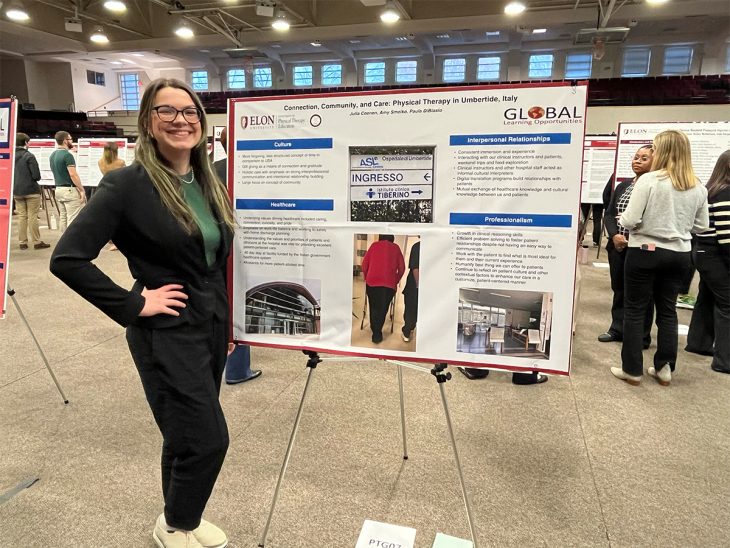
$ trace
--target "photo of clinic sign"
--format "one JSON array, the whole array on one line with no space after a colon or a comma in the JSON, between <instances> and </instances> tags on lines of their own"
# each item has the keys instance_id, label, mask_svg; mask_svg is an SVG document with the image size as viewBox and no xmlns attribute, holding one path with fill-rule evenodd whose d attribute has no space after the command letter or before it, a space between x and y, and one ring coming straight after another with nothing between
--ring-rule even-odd
<instances>
[{"instance_id":1,"label":"photo of clinic sign","mask_svg":"<svg viewBox=\"0 0 730 548\"><path fill-rule=\"evenodd\" d=\"M585 84L552 83L396 90L232 99L229 109L229 182L239 228L234 241L231 295L234 340L251 344L356 356L565 374L569 372L577 237L577 215L580 198L586 98Z\"/></svg>"}]
</instances>

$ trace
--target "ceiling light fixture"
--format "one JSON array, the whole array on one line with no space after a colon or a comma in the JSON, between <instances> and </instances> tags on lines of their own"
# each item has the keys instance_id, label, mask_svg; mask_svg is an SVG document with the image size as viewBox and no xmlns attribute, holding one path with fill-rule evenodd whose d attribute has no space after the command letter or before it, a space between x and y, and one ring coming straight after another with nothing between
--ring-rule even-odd
<instances>
[{"instance_id":1,"label":"ceiling light fixture","mask_svg":"<svg viewBox=\"0 0 730 548\"><path fill-rule=\"evenodd\" d=\"M117 13L122 13L127 11L127 7L124 1L118 0L106 0L104 3L104 8L110 11Z\"/></svg>"},{"instance_id":2,"label":"ceiling light fixture","mask_svg":"<svg viewBox=\"0 0 730 548\"><path fill-rule=\"evenodd\" d=\"M121 65L124 64L120 61L111 61L111 64L117 65Z\"/></svg>"},{"instance_id":3,"label":"ceiling light fixture","mask_svg":"<svg viewBox=\"0 0 730 548\"><path fill-rule=\"evenodd\" d=\"M532 34L542 34L547 32L547 29L545 28L537 28L532 30Z\"/></svg>"},{"instance_id":4,"label":"ceiling light fixture","mask_svg":"<svg viewBox=\"0 0 730 548\"><path fill-rule=\"evenodd\" d=\"M184 39L192 39L195 35L193 30L186 21L182 21L178 27L174 31L177 36Z\"/></svg>"},{"instance_id":5,"label":"ceiling light fixture","mask_svg":"<svg viewBox=\"0 0 730 548\"><path fill-rule=\"evenodd\" d=\"M387 24L391 24L395 23L400 20L401 16L391 1L386 4L385 11L381 12L380 17L381 21Z\"/></svg>"},{"instance_id":6,"label":"ceiling light fixture","mask_svg":"<svg viewBox=\"0 0 730 548\"><path fill-rule=\"evenodd\" d=\"M24 8L22 4L18 2L12 2L6 10L5 14L10 20L18 22L25 22L29 20L30 16Z\"/></svg>"},{"instance_id":7,"label":"ceiling light fixture","mask_svg":"<svg viewBox=\"0 0 730 548\"><path fill-rule=\"evenodd\" d=\"M286 16L282 11L277 16L277 17L272 24L272 28L278 31L288 31L290 27L290 24Z\"/></svg>"},{"instance_id":8,"label":"ceiling light fixture","mask_svg":"<svg viewBox=\"0 0 730 548\"><path fill-rule=\"evenodd\" d=\"M660 5L668 2L668 0L646 0L647 3L651 5Z\"/></svg>"},{"instance_id":9,"label":"ceiling light fixture","mask_svg":"<svg viewBox=\"0 0 730 548\"><path fill-rule=\"evenodd\" d=\"M310 44L315 47L321 47L322 45L322 43L320 41L317 40L310 42Z\"/></svg>"},{"instance_id":10,"label":"ceiling light fixture","mask_svg":"<svg viewBox=\"0 0 730 548\"><path fill-rule=\"evenodd\" d=\"M508 15L517 15L522 13L526 10L526 6L523 2L515 1L506 5L504 9L504 13Z\"/></svg>"},{"instance_id":11,"label":"ceiling light fixture","mask_svg":"<svg viewBox=\"0 0 730 548\"><path fill-rule=\"evenodd\" d=\"M144 54L140 53L132 53L133 56L140 57L144 57Z\"/></svg>"},{"instance_id":12,"label":"ceiling light fixture","mask_svg":"<svg viewBox=\"0 0 730 548\"><path fill-rule=\"evenodd\" d=\"M89 38L92 42L100 44L105 44L109 43L109 39L104 31L103 27L99 26L90 36Z\"/></svg>"},{"instance_id":13,"label":"ceiling light fixture","mask_svg":"<svg viewBox=\"0 0 730 548\"><path fill-rule=\"evenodd\" d=\"M498 36L500 35L500 31L486 31L485 34L487 36Z\"/></svg>"}]
</instances>

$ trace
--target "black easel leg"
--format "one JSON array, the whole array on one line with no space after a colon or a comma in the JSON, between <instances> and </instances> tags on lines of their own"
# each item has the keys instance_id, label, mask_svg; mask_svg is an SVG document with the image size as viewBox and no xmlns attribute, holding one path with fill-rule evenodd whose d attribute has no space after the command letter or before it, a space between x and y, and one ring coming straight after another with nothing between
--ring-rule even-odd
<instances>
[{"instance_id":1,"label":"black easel leg","mask_svg":"<svg viewBox=\"0 0 730 548\"><path fill-rule=\"evenodd\" d=\"M467 515L468 524L473 544L473 548L478 548L478 544L473 517L465 484L454 434L444 387L444 383L452 378L451 373L445 371L447 364L443 363L435 365L431 372L436 378L439 388L449 434L453 451L463 497Z\"/></svg>"},{"instance_id":2,"label":"black easel leg","mask_svg":"<svg viewBox=\"0 0 730 548\"><path fill-rule=\"evenodd\" d=\"M267 521L258 546L262 548L264 547L279 494L281 484L287 469L294 442L297 434L304 404L312 376L317 364L322 361L317 352L304 351L309 357L306 367L309 368L307 379L302 396L284 459L277 482Z\"/></svg>"},{"instance_id":3,"label":"black easel leg","mask_svg":"<svg viewBox=\"0 0 730 548\"><path fill-rule=\"evenodd\" d=\"M32 338L43 360L45 365L51 376L65 404L69 403L42 349L22 311L15 297L15 293L14 289L9 288L7 292L14 304L14 305Z\"/></svg>"},{"instance_id":4,"label":"black easel leg","mask_svg":"<svg viewBox=\"0 0 730 548\"><path fill-rule=\"evenodd\" d=\"M408 454L406 437L405 416L404 396L402 376L402 369L400 365L396 365L398 374L398 378L400 399L401 421L402 432L403 448L403 456L404 460L408 460Z\"/></svg>"}]
</instances>

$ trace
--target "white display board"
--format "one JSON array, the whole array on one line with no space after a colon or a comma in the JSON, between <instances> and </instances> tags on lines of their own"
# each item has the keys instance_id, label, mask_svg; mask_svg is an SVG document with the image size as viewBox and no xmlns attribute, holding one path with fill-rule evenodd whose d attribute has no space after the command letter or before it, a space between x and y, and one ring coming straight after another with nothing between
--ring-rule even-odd
<instances>
[{"instance_id":1,"label":"white display board","mask_svg":"<svg viewBox=\"0 0 730 548\"><path fill-rule=\"evenodd\" d=\"M226 158L226 152L221 143L221 136L222 132L226 130L226 126L213 126L213 162Z\"/></svg>"},{"instance_id":2,"label":"white display board","mask_svg":"<svg viewBox=\"0 0 730 548\"><path fill-rule=\"evenodd\" d=\"M251 344L364 356L565 374L569 372L586 87L560 83L403 90L233 99L229 109L229 179L239 225L234 243L231 297L234 340ZM368 288L361 271L369 254L368 268L387 273L388 284L398 283L382 331L383 341L375 341L370 305L380 282L371 275ZM406 342L400 334L406 305L403 290L415 254L419 273L417 327ZM539 331L538 341L526 341L525 329ZM504 333L498 343L490 340L491 331ZM382 233L393 237L393 243L377 242ZM394 266L401 255L406 272Z\"/></svg>"},{"instance_id":3,"label":"white display board","mask_svg":"<svg viewBox=\"0 0 730 548\"><path fill-rule=\"evenodd\" d=\"M52 186L55 184L49 161L50 155L56 148L56 143L54 139L30 139L28 145L28 150L35 155L41 174L40 184Z\"/></svg>"},{"instance_id":4,"label":"white display board","mask_svg":"<svg viewBox=\"0 0 730 548\"><path fill-rule=\"evenodd\" d=\"M127 156L127 138L79 138L77 145L77 170L83 186L88 187L97 187L103 176L98 166L98 162L102 158L105 145L109 142L116 142L118 147L118 158L124 160L125 164L129 164Z\"/></svg>"},{"instance_id":5,"label":"white display board","mask_svg":"<svg viewBox=\"0 0 730 548\"><path fill-rule=\"evenodd\" d=\"M715 165L717 158L726 150L730 149L730 122L663 122L625 123L621 122L618 129L618 144L616 156L616 184L624 181L633 179L634 174L631 168L631 161L637 149L643 145L651 144L655 135L663 131L671 129L683 131L688 137L691 146L693 169L702 183L706 183Z\"/></svg>"},{"instance_id":6,"label":"white display board","mask_svg":"<svg viewBox=\"0 0 730 548\"><path fill-rule=\"evenodd\" d=\"M602 197L603 191L609 179L613 173L617 144L617 136L587 135L584 142L581 199L581 203L602 203Z\"/></svg>"}]
</instances>

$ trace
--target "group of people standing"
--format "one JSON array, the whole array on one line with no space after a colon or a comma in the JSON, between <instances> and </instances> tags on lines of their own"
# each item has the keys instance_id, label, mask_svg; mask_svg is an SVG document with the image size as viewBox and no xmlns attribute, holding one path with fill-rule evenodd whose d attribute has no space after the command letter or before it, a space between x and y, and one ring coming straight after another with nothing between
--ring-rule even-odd
<instances>
[{"instance_id":1,"label":"group of people standing","mask_svg":"<svg viewBox=\"0 0 730 548\"><path fill-rule=\"evenodd\" d=\"M721 155L707 185L703 186L695 174L692 164L689 139L681 131L669 130L657 134L653 143L637 150L631 163L636 177L615 187L606 210L605 224L608 235L607 247L613 296L612 321L608 331L597 338L601 342L622 341L622 366L610 368L613 375L633 385L639 385L643 375L642 349L650 347L652 322L656 312L657 348L647 373L665 386L670 384L676 365L678 346L677 298L692 264L696 264L700 275L701 295L693 312L686 350L713 356L712 370L730 374L730 192L730 150ZM697 235L698 244L694 252L691 245L693 234Z\"/></svg>"}]
</instances>

